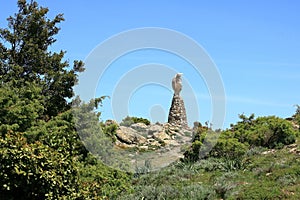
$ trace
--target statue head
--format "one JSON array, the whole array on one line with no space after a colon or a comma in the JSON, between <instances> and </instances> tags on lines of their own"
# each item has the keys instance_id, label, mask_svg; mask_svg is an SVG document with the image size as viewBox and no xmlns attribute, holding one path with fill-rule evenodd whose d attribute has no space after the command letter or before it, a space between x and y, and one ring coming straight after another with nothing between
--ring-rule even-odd
<instances>
[{"instance_id":1,"label":"statue head","mask_svg":"<svg viewBox=\"0 0 300 200\"><path fill-rule=\"evenodd\" d=\"M177 79L180 79L183 74L184 73L177 73L176 76Z\"/></svg>"},{"instance_id":2,"label":"statue head","mask_svg":"<svg viewBox=\"0 0 300 200\"><path fill-rule=\"evenodd\" d=\"M177 73L173 79L172 81L172 85L174 92L175 95L179 95L179 94L182 89L182 83L181 79L182 73Z\"/></svg>"},{"instance_id":3,"label":"statue head","mask_svg":"<svg viewBox=\"0 0 300 200\"><path fill-rule=\"evenodd\" d=\"M176 82L182 83L181 82L181 78L183 73L177 73L175 76Z\"/></svg>"}]
</instances>

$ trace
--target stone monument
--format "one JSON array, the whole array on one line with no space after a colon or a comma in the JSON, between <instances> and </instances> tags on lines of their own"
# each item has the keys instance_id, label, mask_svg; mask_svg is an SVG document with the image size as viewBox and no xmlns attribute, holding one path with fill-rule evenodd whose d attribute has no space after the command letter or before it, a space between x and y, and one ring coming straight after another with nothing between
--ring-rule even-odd
<instances>
[{"instance_id":1,"label":"stone monument","mask_svg":"<svg viewBox=\"0 0 300 200\"><path fill-rule=\"evenodd\" d=\"M182 128L188 128L186 113L186 112L183 99L181 98L180 93L182 89L182 81L181 79L182 73L177 73L173 79L172 80L172 87L174 91L174 93L171 106L169 111L168 122L170 125L175 126Z\"/></svg>"}]
</instances>

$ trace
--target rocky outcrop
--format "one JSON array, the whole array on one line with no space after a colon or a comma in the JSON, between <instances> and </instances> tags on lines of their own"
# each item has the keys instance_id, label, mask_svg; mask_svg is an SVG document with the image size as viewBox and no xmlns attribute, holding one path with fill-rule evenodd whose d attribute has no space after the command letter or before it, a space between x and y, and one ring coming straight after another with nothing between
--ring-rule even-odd
<instances>
[{"instance_id":1,"label":"rocky outcrop","mask_svg":"<svg viewBox=\"0 0 300 200\"><path fill-rule=\"evenodd\" d=\"M140 132L141 131L146 131L147 128L148 130L148 126L146 124L142 123L135 123L130 126L130 127L134 129L135 129L135 130Z\"/></svg>"},{"instance_id":2,"label":"rocky outcrop","mask_svg":"<svg viewBox=\"0 0 300 200\"><path fill-rule=\"evenodd\" d=\"M151 124L148 130L148 135L153 135L154 133L163 131L164 128L163 125L155 124L152 125Z\"/></svg>"},{"instance_id":3,"label":"rocky outcrop","mask_svg":"<svg viewBox=\"0 0 300 200\"><path fill-rule=\"evenodd\" d=\"M142 123L136 123L129 126L131 127L122 126L118 125L119 128L116 132L116 139L115 145L121 148L137 148L141 150L152 150L160 148L163 146L165 147L178 146L180 143L192 140L191 139L191 135L185 133L192 133L192 130L179 128L181 127L174 126L168 123L164 124L156 124L146 125Z\"/></svg>"},{"instance_id":4,"label":"rocky outcrop","mask_svg":"<svg viewBox=\"0 0 300 200\"><path fill-rule=\"evenodd\" d=\"M119 141L123 143L130 144L140 145L146 143L147 141L148 140L137 132L137 131L130 127L120 126L118 130L116 132L116 136Z\"/></svg>"},{"instance_id":5,"label":"rocky outcrop","mask_svg":"<svg viewBox=\"0 0 300 200\"><path fill-rule=\"evenodd\" d=\"M172 102L169 113L168 119L168 123L174 126L182 128L188 128L186 113L186 112L183 99L178 95L176 95L174 94L172 101Z\"/></svg>"}]
</instances>

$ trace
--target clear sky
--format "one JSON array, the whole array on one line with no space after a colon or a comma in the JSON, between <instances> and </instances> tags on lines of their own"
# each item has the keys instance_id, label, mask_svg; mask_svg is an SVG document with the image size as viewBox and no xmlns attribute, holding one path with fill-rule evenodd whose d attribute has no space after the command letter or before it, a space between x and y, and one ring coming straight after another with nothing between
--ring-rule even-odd
<instances>
[{"instance_id":1,"label":"clear sky","mask_svg":"<svg viewBox=\"0 0 300 200\"><path fill-rule=\"evenodd\" d=\"M53 18L54 14L63 13L66 20L60 25L61 30L57 37L57 41L52 50L67 50L66 59L71 61L75 59L85 60L95 47L110 37L121 32L137 28L150 27L159 27L174 30L190 37L202 46L209 55L218 69L222 79L226 94L226 115L224 127L228 127L230 123L235 123L238 119L238 114L244 113L248 115L252 113L258 116L276 115L282 117L290 117L296 109L292 106L300 103L299 87L300 83L300 1L294 0L269 0L261 1L257 0L245 1L203 1L199 0L189 1L163 1L159 0L143 1L134 0L128 1L115 0L107 1L100 0L80 1L55 1L37 0L40 5L49 7L50 11L49 16ZM151 63L161 64L163 68L173 68L174 72L183 72L184 88L193 88L198 106L186 105L189 124L197 120L203 122L211 120L212 106L209 92L203 78L194 74L188 62L166 51L148 50L133 52L123 56L113 63L103 76L95 89L98 96L105 95L114 96L114 89L126 74L139 66ZM154 121L166 121L168 111L172 96L171 85L158 85L154 83L146 85L134 91L128 103L129 115L150 118ZM15 0L0 0L0 27L6 27L6 18L17 10ZM102 110L102 119L113 118L112 107L113 98L105 100ZM181 96L188 102L189 95L183 92ZM199 114L195 117L195 106L199 110Z\"/></svg>"}]
</instances>

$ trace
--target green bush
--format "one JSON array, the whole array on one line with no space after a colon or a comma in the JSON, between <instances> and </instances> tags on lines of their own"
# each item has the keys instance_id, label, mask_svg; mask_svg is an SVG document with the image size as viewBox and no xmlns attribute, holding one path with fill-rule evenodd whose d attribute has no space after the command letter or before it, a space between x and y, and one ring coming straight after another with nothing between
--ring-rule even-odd
<instances>
[{"instance_id":1,"label":"green bush","mask_svg":"<svg viewBox=\"0 0 300 200\"><path fill-rule=\"evenodd\" d=\"M89 158L94 161L90 163L84 162L79 163L79 170L81 187L81 191L84 195L86 199L115 199L119 196L124 192L131 192L132 189L130 180L132 176L130 174L110 168L106 166L101 162L96 160L93 156L89 154Z\"/></svg>"},{"instance_id":2,"label":"green bush","mask_svg":"<svg viewBox=\"0 0 300 200\"><path fill-rule=\"evenodd\" d=\"M202 153L204 148L212 149L207 156L218 157L218 158L225 157L229 159L234 159L239 158L245 154L250 149L256 147L277 148L281 148L284 146L295 142L296 138L297 132L288 121L274 116L264 117L259 117L255 119L253 113L249 118L244 115L239 115L242 120L235 125L231 125L231 129L226 130L221 132L220 135L204 127L200 126L196 129L196 133L194 133L194 137L192 145L184 154L184 160L194 162L203 157ZM219 136L219 138L214 138Z\"/></svg>"},{"instance_id":3,"label":"green bush","mask_svg":"<svg viewBox=\"0 0 300 200\"><path fill-rule=\"evenodd\" d=\"M76 197L81 196L78 192L79 187L78 180L78 172L74 161L67 151L60 152L59 150L55 150L46 145L45 145L40 142L28 143L23 134L12 133L0 138L0 161L1 165L0 176L0 189L1 199L13 199L16 197L21 197L24 199L57 199L65 197Z\"/></svg>"},{"instance_id":4,"label":"green bush","mask_svg":"<svg viewBox=\"0 0 300 200\"><path fill-rule=\"evenodd\" d=\"M249 148L247 144L248 143L242 143L238 142L238 139L234 138L222 139L222 138L218 140L216 144L213 148L210 153L210 156L217 157L224 157L229 159L233 159L238 158L244 155L248 149Z\"/></svg>"},{"instance_id":5,"label":"green bush","mask_svg":"<svg viewBox=\"0 0 300 200\"><path fill-rule=\"evenodd\" d=\"M112 141L115 142L116 140L116 132L118 128L118 125L115 123L110 123L112 124L104 125L106 124L101 124L102 130L104 133L105 134L110 137L111 137Z\"/></svg>"},{"instance_id":6,"label":"green bush","mask_svg":"<svg viewBox=\"0 0 300 200\"><path fill-rule=\"evenodd\" d=\"M188 162L194 162L202 158L209 157L216 157L218 158L225 157L228 159L234 159L240 157L248 150L249 146L247 143L242 143L237 140L239 139L228 137L224 133L223 131L218 139L219 134L216 134L214 131L210 130L204 130L204 131L200 133L196 133L191 147L184 153L184 160ZM206 149L210 150L210 152L206 152L207 150ZM206 155L202 155L206 153L208 154Z\"/></svg>"},{"instance_id":7,"label":"green bush","mask_svg":"<svg viewBox=\"0 0 300 200\"><path fill-rule=\"evenodd\" d=\"M184 153L184 160L182 161L189 162L194 162L200 159L200 149L202 145L202 142L198 141L194 141L196 142L193 142L191 147L185 152Z\"/></svg>"},{"instance_id":8,"label":"green bush","mask_svg":"<svg viewBox=\"0 0 300 200\"><path fill-rule=\"evenodd\" d=\"M297 132L293 128L291 124L287 120L279 118L274 116L264 117L259 117L255 119L253 114L248 118L243 115L239 117L243 120L235 125L231 127L231 132L232 132L231 136L239 140L238 142L247 143L251 146L258 146L270 148L281 148L285 145L287 145L295 142Z\"/></svg>"},{"instance_id":9,"label":"green bush","mask_svg":"<svg viewBox=\"0 0 300 200\"><path fill-rule=\"evenodd\" d=\"M150 125L150 121L147 119L139 117L132 117L128 116L124 118L120 124L120 125L129 127L130 126L135 123L144 123L146 125Z\"/></svg>"}]
</instances>

